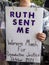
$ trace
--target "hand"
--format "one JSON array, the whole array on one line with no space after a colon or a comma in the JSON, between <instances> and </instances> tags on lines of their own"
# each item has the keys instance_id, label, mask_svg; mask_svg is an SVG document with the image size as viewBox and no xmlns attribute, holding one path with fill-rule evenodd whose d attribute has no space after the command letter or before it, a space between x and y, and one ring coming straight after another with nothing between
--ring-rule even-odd
<instances>
[{"instance_id":1,"label":"hand","mask_svg":"<svg viewBox=\"0 0 49 65\"><path fill-rule=\"evenodd\" d=\"M46 34L44 33L38 33L36 36L37 39L43 42L46 38Z\"/></svg>"}]
</instances>

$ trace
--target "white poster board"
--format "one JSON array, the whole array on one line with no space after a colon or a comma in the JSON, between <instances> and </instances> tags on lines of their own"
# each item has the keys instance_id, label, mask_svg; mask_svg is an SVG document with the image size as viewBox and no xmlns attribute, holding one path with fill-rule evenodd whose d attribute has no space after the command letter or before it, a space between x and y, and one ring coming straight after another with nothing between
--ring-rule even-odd
<instances>
[{"instance_id":1,"label":"white poster board","mask_svg":"<svg viewBox=\"0 0 49 65\"><path fill-rule=\"evenodd\" d=\"M21 7L23 8L19 7L6 7L6 60L9 61L25 62L33 62L40 63L41 53L41 42L40 41L36 39L36 34L40 32L42 32L43 20L43 10L44 9L40 8L35 9L37 8L31 8L23 7L25 8Z\"/></svg>"}]
</instances>

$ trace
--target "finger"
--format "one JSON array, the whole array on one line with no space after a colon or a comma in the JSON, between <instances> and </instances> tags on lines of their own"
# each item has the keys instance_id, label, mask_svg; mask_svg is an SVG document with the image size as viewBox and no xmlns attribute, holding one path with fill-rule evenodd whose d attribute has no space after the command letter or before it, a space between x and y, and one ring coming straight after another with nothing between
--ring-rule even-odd
<instances>
[{"instance_id":1,"label":"finger","mask_svg":"<svg viewBox=\"0 0 49 65\"><path fill-rule=\"evenodd\" d=\"M47 36L43 33L39 33L38 32L37 37L43 37L43 38Z\"/></svg>"},{"instance_id":2,"label":"finger","mask_svg":"<svg viewBox=\"0 0 49 65\"><path fill-rule=\"evenodd\" d=\"M40 35L37 37L46 38L46 36L44 35Z\"/></svg>"},{"instance_id":3,"label":"finger","mask_svg":"<svg viewBox=\"0 0 49 65\"><path fill-rule=\"evenodd\" d=\"M39 37L37 38L41 41L44 41L45 39L45 37Z\"/></svg>"}]
</instances>

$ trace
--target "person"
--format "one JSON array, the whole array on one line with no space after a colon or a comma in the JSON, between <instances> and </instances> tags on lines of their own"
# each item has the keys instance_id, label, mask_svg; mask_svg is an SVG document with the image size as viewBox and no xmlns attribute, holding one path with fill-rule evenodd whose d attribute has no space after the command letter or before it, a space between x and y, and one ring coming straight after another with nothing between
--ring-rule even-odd
<instances>
[{"instance_id":1,"label":"person","mask_svg":"<svg viewBox=\"0 0 49 65\"><path fill-rule=\"evenodd\" d=\"M32 6L30 7L36 6L33 2L31 5L30 0L20 0L20 5L18 6L23 7L29 7ZM42 42L46 39L46 34L44 33L37 33L36 38ZM25 62L26 63L19 62L21 63L17 62L18 63L14 62L9 62L9 65L32 65L33 63L27 63ZM36 64L34 64L34 65L35 65Z\"/></svg>"},{"instance_id":2,"label":"person","mask_svg":"<svg viewBox=\"0 0 49 65\"><path fill-rule=\"evenodd\" d=\"M33 5L36 6L36 5L30 3L30 0L20 0L20 5L18 6L23 7L33 7ZM37 33L36 38L42 42L46 39L46 34L42 32L43 33ZM19 62L21 63L17 62L11 62L13 61L9 62L8 61L9 65L32 65L33 63L23 63ZM43 29L44 29L44 28L43 27ZM35 65L36 64L34 64L34 65Z\"/></svg>"}]
</instances>

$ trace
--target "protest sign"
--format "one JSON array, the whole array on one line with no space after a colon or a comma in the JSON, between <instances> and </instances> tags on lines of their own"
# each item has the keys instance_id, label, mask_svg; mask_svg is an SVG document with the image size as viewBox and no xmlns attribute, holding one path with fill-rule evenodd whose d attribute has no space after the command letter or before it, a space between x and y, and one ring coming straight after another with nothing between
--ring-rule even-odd
<instances>
[{"instance_id":1,"label":"protest sign","mask_svg":"<svg viewBox=\"0 0 49 65\"><path fill-rule=\"evenodd\" d=\"M40 63L41 53L41 42L37 39L36 38L36 34L40 32L41 33L42 32L43 20L43 10L44 9L40 8L35 9L37 8L23 7L6 7L6 60L9 61L25 62L33 62Z\"/></svg>"}]
</instances>

